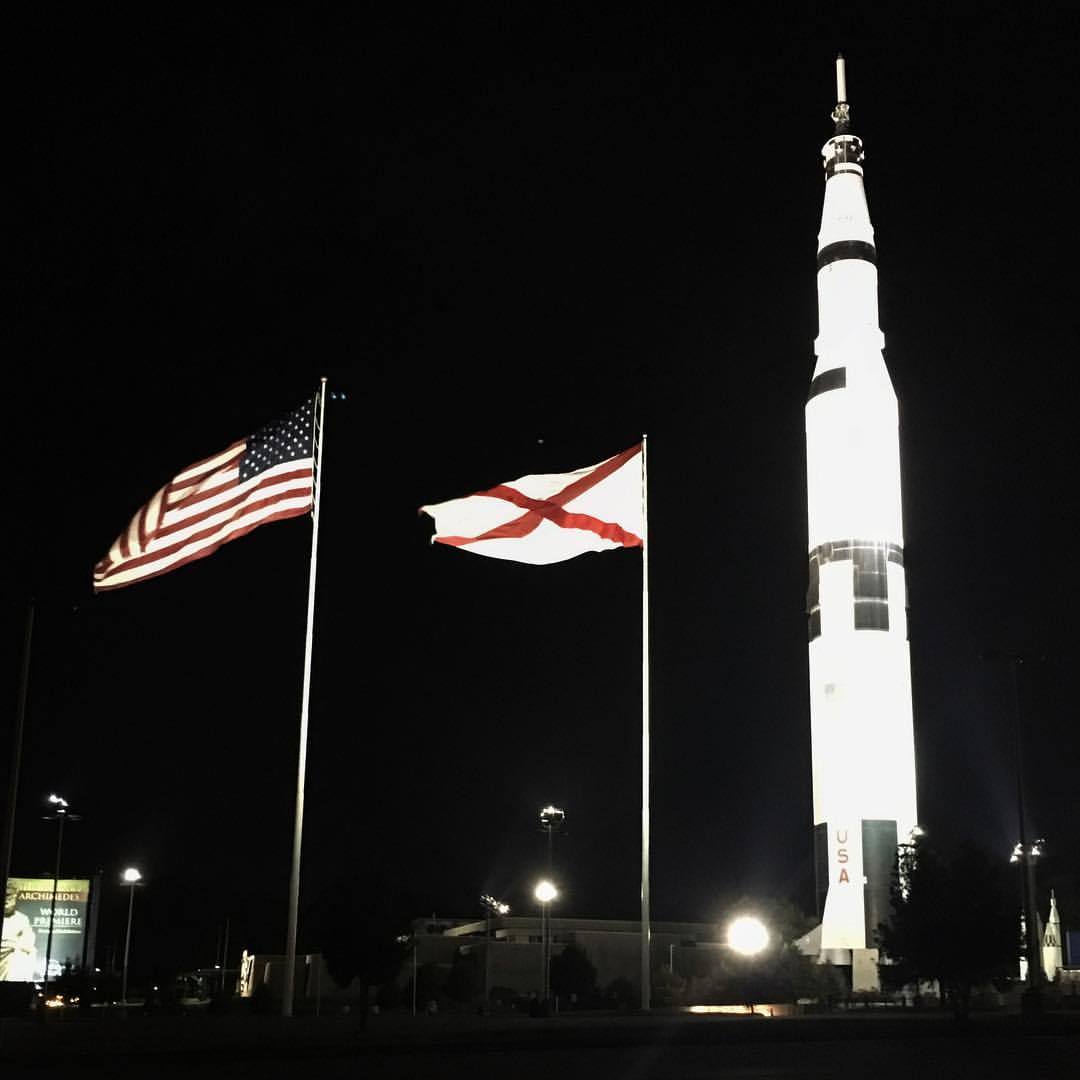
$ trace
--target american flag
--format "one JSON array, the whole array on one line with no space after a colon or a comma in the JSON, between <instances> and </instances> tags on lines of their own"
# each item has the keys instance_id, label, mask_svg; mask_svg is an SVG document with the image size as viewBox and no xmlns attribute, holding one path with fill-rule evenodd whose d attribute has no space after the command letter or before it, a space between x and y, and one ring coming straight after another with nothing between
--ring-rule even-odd
<instances>
[{"instance_id":1,"label":"american flag","mask_svg":"<svg viewBox=\"0 0 1080 1080\"><path fill-rule=\"evenodd\" d=\"M136 515L93 570L94 592L119 588L163 574L215 552L223 544L269 522L305 514L313 505L314 453L314 401L309 401L281 420L268 424L218 454L187 467L160 490Z\"/></svg>"}]
</instances>

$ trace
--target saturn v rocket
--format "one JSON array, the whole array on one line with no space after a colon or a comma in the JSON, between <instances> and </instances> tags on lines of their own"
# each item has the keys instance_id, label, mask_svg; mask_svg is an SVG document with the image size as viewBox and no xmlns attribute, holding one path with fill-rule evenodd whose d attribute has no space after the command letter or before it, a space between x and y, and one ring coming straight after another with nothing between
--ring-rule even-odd
<instances>
[{"instance_id":1,"label":"saturn v rocket","mask_svg":"<svg viewBox=\"0 0 1080 1080\"><path fill-rule=\"evenodd\" d=\"M809 576L807 598L816 876L823 957L860 967L858 950L874 949L876 929L889 915L889 890L899 847L917 831L915 768L902 518L897 399L883 357L884 338L878 324L876 248L864 187L863 142L851 132L844 62L838 57L835 132L822 149L826 180L817 256L819 330L815 345L816 363L806 405Z\"/></svg>"}]
</instances>

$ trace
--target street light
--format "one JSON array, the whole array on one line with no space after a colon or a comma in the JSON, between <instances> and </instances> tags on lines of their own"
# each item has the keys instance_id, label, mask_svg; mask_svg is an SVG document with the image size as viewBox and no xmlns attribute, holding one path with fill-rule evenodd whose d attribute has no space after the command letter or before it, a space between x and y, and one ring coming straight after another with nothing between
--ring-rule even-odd
<instances>
[{"instance_id":1,"label":"street light","mask_svg":"<svg viewBox=\"0 0 1080 1080\"><path fill-rule=\"evenodd\" d=\"M1037 858L1042 854L1042 847L1046 842L1043 837L1034 841L1026 852L1029 856ZM1010 857L1010 863L1014 864L1021 861L1025 854L1024 849L1022 844L1018 842L1014 847Z\"/></svg>"},{"instance_id":2,"label":"street light","mask_svg":"<svg viewBox=\"0 0 1080 1080\"><path fill-rule=\"evenodd\" d=\"M122 981L122 992L121 996L122 1004L127 1005L128 974L131 938L133 909L135 889L142 879L142 875L137 868L128 868L123 871L122 880L129 888L129 903L125 941Z\"/></svg>"},{"instance_id":3,"label":"street light","mask_svg":"<svg viewBox=\"0 0 1080 1080\"><path fill-rule=\"evenodd\" d=\"M490 993L490 981L491 921L493 916L497 915L501 917L507 915L510 910L509 905L495 899L492 895L484 894L480 898L485 910L484 985L484 1009L488 1008Z\"/></svg>"},{"instance_id":4,"label":"street light","mask_svg":"<svg viewBox=\"0 0 1080 1080\"><path fill-rule=\"evenodd\" d=\"M733 965L743 992L744 1003L747 1013L752 1015L757 1011L754 1003L756 980L753 975L756 965L754 961L770 947L771 935L764 922L754 915L745 914L734 917L727 925L724 942L719 948L729 950L741 959Z\"/></svg>"},{"instance_id":5,"label":"street light","mask_svg":"<svg viewBox=\"0 0 1080 1080\"><path fill-rule=\"evenodd\" d=\"M411 1002L411 1009L413 1018L417 1013L417 946L415 933L398 935L395 939L396 944L403 946L411 946L412 981Z\"/></svg>"},{"instance_id":6,"label":"street light","mask_svg":"<svg viewBox=\"0 0 1080 1080\"><path fill-rule=\"evenodd\" d=\"M1014 850L1012 861L1022 862L1022 892L1025 932L1025 946L1028 965L1027 976L1027 989L1022 998L1022 1011L1034 1013L1041 1012L1042 1004L1040 981L1041 967L1041 952L1038 937L1034 869L1034 858L1038 853L1038 841L1029 848L1027 840L1023 775L1022 730L1019 678L1019 668L1026 661L1023 655L997 650L989 650L982 654L985 660L1006 662L1010 665L1014 727L1016 784L1019 842Z\"/></svg>"},{"instance_id":7,"label":"street light","mask_svg":"<svg viewBox=\"0 0 1080 1080\"><path fill-rule=\"evenodd\" d=\"M57 841L47 942L43 986L43 1000L47 1002L50 974L51 953L55 920L56 897L60 875L61 860L64 826L66 820L78 821L80 817L69 812L69 804L65 798L55 794L50 794L47 800L55 809L54 813L43 816L43 820L56 820L58 825Z\"/></svg>"},{"instance_id":8,"label":"street light","mask_svg":"<svg viewBox=\"0 0 1080 1080\"><path fill-rule=\"evenodd\" d=\"M542 985L542 1001L546 1004L550 995L550 962L551 940L549 907L550 903L558 897L558 890L550 881L545 879L539 882L534 889L534 896L541 906Z\"/></svg>"},{"instance_id":9,"label":"street light","mask_svg":"<svg viewBox=\"0 0 1080 1080\"><path fill-rule=\"evenodd\" d=\"M1037 903L1033 898L1028 911L1027 897L1036 897L1036 860L1042 853L1046 840L1040 837L1025 847L1024 843L1018 842L1014 847L1010 855L1010 864L1022 863L1024 910L1022 922L1024 927L1025 951L1021 968L1021 975L1026 978L1029 989L1038 987L1043 975L1040 949L1036 949L1031 946L1032 939L1039 942ZM1035 926L1029 930L1030 913L1034 913ZM1036 962L1033 967L1033 956Z\"/></svg>"},{"instance_id":10,"label":"street light","mask_svg":"<svg viewBox=\"0 0 1080 1080\"><path fill-rule=\"evenodd\" d=\"M739 916L729 924L726 937L727 943L736 953L748 957L757 955L767 948L770 940L769 932L761 920L753 916Z\"/></svg>"},{"instance_id":11,"label":"street light","mask_svg":"<svg viewBox=\"0 0 1080 1080\"><path fill-rule=\"evenodd\" d=\"M553 832L558 830L565 821L565 811L550 804L541 809L540 814L541 830L547 833L547 870L549 875L553 872L552 861L552 838Z\"/></svg>"},{"instance_id":12,"label":"street light","mask_svg":"<svg viewBox=\"0 0 1080 1080\"><path fill-rule=\"evenodd\" d=\"M550 956L551 949L550 932L550 919L547 906L558 895L557 891L548 879L538 884L535 891L536 898L541 902L541 926L543 974L543 999L546 1003L549 996ZM541 830L547 834L547 872L549 876L553 873L553 833L562 827L566 816L564 810L549 803L541 809L539 815Z\"/></svg>"}]
</instances>

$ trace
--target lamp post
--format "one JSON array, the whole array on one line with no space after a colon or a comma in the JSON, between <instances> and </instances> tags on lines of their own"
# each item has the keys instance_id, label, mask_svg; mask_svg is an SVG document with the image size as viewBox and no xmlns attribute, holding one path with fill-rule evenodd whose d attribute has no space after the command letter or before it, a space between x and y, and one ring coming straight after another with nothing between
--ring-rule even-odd
<instances>
[{"instance_id":1,"label":"lamp post","mask_svg":"<svg viewBox=\"0 0 1080 1080\"><path fill-rule=\"evenodd\" d=\"M726 944L729 949L745 960L751 961L765 951L770 943L770 934L764 923L756 916L742 915L733 919L728 925L726 933ZM747 994L746 1006L748 1014L754 1014L755 1006L750 989L746 986ZM753 978L749 985L753 987Z\"/></svg>"},{"instance_id":2,"label":"lamp post","mask_svg":"<svg viewBox=\"0 0 1080 1080\"><path fill-rule=\"evenodd\" d=\"M1039 936L1036 896L1036 860L1041 854L1045 839L1039 838L1028 844L1020 842L1015 845L1010 857L1010 863L1021 863L1025 939L1026 979L1030 996L1034 992L1034 1000L1028 999L1028 1008L1038 1008L1038 996L1044 976Z\"/></svg>"},{"instance_id":3,"label":"lamp post","mask_svg":"<svg viewBox=\"0 0 1080 1080\"><path fill-rule=\"evenodd\" d=\"M481 896L481 901L485 909L485 937L484 960L484 1006L485 1012L489 1006L490 990L490 974L491 970L490 957L492 939L491 932L491 920L494 915L503 916L508 915L510 908L506 903L497 900L492 896L485 894Z\"/></svg>"},{"instance_id":4,"label":"lamp post","mask_svg":"<svg viewBox=\"0 0 1080 1080\"><path fill-rule=\"evenodd\" d=\"M60 875L64 825L66 820L78 821L80 817L69 812L69 804L65 798L55 794L49 794L47 802L56 808L53 813L44 816L43 820L56 820L58 827L52 893L43 982L43 1000L47 1002L50 977L50 967L55 919L56 897Z\"/></svg>"},{"instance_id":5,"label":"lamp post","mask_svg":"<svg viewBox=\"0 0 1080 1080\"><path fill-rule=\"evenodd\" d=\"M535 892L536 898L541 902L541 929L543 973L543 999L546 1004L549 997L550 957L551 948L550 933L550 915L547 905L559 894L549 880L543 880L537 886ZM563 826L565 819L565 811L551 803L539 810L541 829L547 835L547 872L550 878L553 872L553 833Z\"/></svg>"},{"instance_id":6,"label":"lamp post","mask_svg":"<svg viewBox=\"0 0 1080 1080\"><path fill-rule=\"evenodd\" d=\"M411 996L411 1006L412 1016L415 1017L417 1012L417 945L415 932L408 934L400 934L394 939L399 946L410 946L411 956L412 981Z\"/></svg>"},{"instance_id":7,"label":"lamp post","mask_svg":"<svg viewBox=\"0 0 1080 1080\"><path fill-rule=\"evenodd\" d=\"M550 804L541 809L540 814L541 830L547 833L547 871L549 876L553 873L552 858L553 844L552 840L553 832L558 830L565 821L565 811Z\"/></svg>"},{"instance_id":8,"label":"lamp post","mask_svg":"<svg viewBox=\"0 0 1080 1080\"><path fill-rule=\"evenodd\" d=\"M550 881L545 879L536 884L534 895L541 907L542 994L542 1002L546 1005L550 995L550 960L551 942L549 904L559 896L557 889Z\"/></svg>"},{"instance_id":9,"label":"lamp post","mask_svg":"<svg viewBox=\"0 0 1080 1080\"><path fill-rule=\"evenodd\" d=\"M229 945L230 923L230 918L226 916L224 930L224 938L221 959L221 969L220 992L221 996L225 997L225 991L227 972L227 953Z\"/></svg>"},{"instance_id":10,"label":"lamp post","mask_svg":"<svg viewBox=\"0 0 1080 1080\"><path fill-rule=\"evenodd\" d=\"M122 875L122 880L129 888L129 900L125 941L122 980L122 992L121 996L122 1004L127 1005L128 977L134 897L136 886L141 882L142 876L139 870L135 868L126 868Z\"/></svg>"},{"instance_id":11,"label":"lamp post","mask_svg":"<svg viewBox=\"0 0 1080 1080\"><path fill-rule=\"evenodd\" d=\"M1041 955L1037 923L1034 871L1034 856L1038 855L1037 846L1029 845L1026 834L1026 822L1023 777L1022 730L1019 684L1019 669L1026 659L1020 654L991 650L983 654L984 659L1007 662L1010 666L1014 725L1016 781L1019 841L1012 860L1022 862L1022 890L1027 962L1027 989L1022 999L1022 1009L1026 1012L1041 1012Z\"/></svg>"}]
</instances>

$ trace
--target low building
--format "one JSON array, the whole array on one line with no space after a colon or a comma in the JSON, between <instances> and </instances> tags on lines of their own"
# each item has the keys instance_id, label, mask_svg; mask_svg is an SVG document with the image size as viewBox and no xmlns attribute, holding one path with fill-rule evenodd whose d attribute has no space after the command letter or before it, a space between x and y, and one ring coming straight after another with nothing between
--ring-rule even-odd
<instances>
[{"instance_id":1,"label":"low building","mask_svg":"<svg viewBox=\"0 0 1080 1080\"><path fill-rule=\"evenodd\" d=\"M287 969L287 957L283 955L253 954L244 950L242 954L239 975L236 983L238 996L249 999L262 989L276 997L282 995ZM342 992L328 972L324 957L319 953L299 954L295 957L294 980L294 1000L318 1003L324 999L342 997Z\"/></svg>"},{"instance_id":2,"label":"low building","mask_svg":"<svg viewBox=\"0 0 1080 1080\"><path fill-rule=\"evenodd\" d=\"M417 919L412 922L413 964L452 965L456 956L476 955L484 966L488 986L508 989L522 996L541 995L543 984L542 928L538 917L494 916L489 919ZM597 973L597 983L604 987L620 977L637 986L640 976L640 922L628 920L557 918L550 918L553 958L571 944L584 951ZM650 940L651 968L654 973L666 968L680 975L697 974L705 953L726 947L719 938L720 928L714 924L671 922L652 922Z\"/></svg>"}]
</instances>

